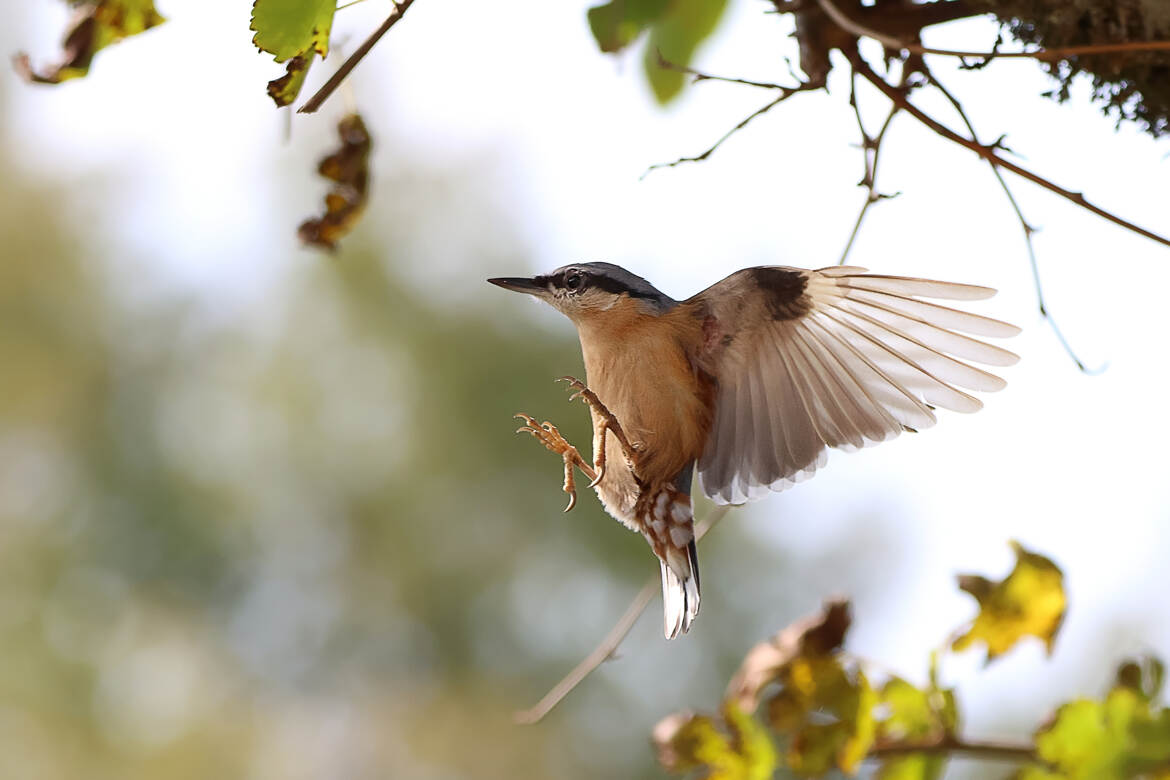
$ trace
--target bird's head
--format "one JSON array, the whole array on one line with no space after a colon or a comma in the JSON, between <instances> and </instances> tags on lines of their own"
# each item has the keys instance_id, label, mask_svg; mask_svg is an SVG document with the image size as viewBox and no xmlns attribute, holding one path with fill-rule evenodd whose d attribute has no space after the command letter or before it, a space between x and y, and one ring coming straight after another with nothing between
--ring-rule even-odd
<instances>
[{"instance_id":1,"label":"bird's head","mask_svg":"<svg viewBox=\"0 0 1170 780\"><path fill-rule=\"evenodd\" d=\"M602 262L591 262L564 266L549 273L530 278L512 277L487 279L487 281L505 289L532 295L551 305L579 325L603 320L609 315L627 311L647 315L660 314L675 305L675 301L656 289L646 280L616 265Z\"/></svg>"}]
</instances>

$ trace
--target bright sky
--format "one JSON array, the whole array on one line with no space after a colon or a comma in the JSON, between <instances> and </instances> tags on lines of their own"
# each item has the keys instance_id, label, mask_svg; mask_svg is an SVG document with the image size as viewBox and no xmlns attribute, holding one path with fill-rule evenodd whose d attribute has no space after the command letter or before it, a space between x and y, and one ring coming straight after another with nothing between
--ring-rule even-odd
<instances>
[{"instance_id":1,"label":"bright sky","mask_svg":"<svg viewBox=\"0 0 1170 780\"><path fill-rule=\"evenodd\" d=\"M976 676L967 705L1017 709L1032 723L1074 687L1096 694L1106 670L1085 671L1095 656L1153 650L1170 657L1170 626L1163 597L1170 589L1169 419L1162 400L1168 380L1162 292L1170 286L1170 252L1008 175L1036 235L1035 243L1051 308L1088 364L1110 364L1101 377L1080 376L1038 316L1020 228L992 175L979 160L900 115L883 150L880 190L903 194L872 209L850 261L875 270L990 285L1003 292L976 310L1022 325L1025 333L1007 345L1024 359L1005 373L1010 385L973 418L945 413L936 429L855 455L837 455L815 480L763 502L747 523L766 542L813 551L869 506L900 510L907 544L920 556L912 571L892 572L906 588L899 632L865 617L863 593L853 643L858 652L893 665L918 658L970 612L969 601L952 587L955 572L1007 573L1012 537L1054 558L1067 572L1072 606L1057 653L1037 677L1040 649L1029 647ZM597 53L580 4L522 0L506 4L420 0L355 73L354 92L378 143L374 167L383 176L403 153L436 164L481 165L503 170L512 186L499 201L528 234L541 268L500 267L499 275L552 268L578 258L624 264L676 297L686 296L740 267L771 262L813 267L836 263L862 199L860 155L843 72L833 74L830 93L799 94L734 138L706 162L640 176L649 164L699 152L770 96L748 87L703 83L667 112L655 108L641 79L637 56L615 59ZM101 55L90 77L55 89L28 89L6 74L11 129L29 171L69 181L99 181L123 201L116 229L141 254L124 262L152 269L149 283L194 290L209 300L246 300L286 267L318 260L296 248L292 227L320 201L307 164L329 143L341 95L316 119L293 118L293 143L283 145L284 114L274 112L262 87L280 69L250 46L249 3L160 3L171 23ZM1001 61L981 72L957 72L952 62L935 60L935 73L961 97L985 141L1004 133L1027 167L1146 227L1170 233L1167 147L1125 125L1118 131L1088 103L1084 83L1063 107L1036 97L1051 85L1031 61ZM796 56L787 18L763 15L764 3L740 2L697 62L706 71L755 79L788 81L783 55ZM40 63L54 58L64 17L20 6L2 40ZM459 297L494 294L451 253L465 243L435 247L434 273ZM975 20L935 32L927 45L985 50L996 38L993 25ZM349 51L387 10L373 0L340 13L337 24ZM871 131L885 115L885 99L867 88L861 98ZM916 92L915 99L949 125L960 126L941 102ZM553 313L532 310L541 327L570 328ZM274 181L273 161L299 169ZM274 237L269 228L284 221L290 230ZM377 194L365 219L378 220Z\"/></svg>"}]
</instances>

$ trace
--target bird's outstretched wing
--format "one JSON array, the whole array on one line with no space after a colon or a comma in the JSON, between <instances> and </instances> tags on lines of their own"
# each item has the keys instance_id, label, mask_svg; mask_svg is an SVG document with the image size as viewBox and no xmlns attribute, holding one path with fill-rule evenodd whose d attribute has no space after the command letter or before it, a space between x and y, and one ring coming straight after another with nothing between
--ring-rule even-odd
<instances>
[{"instance_id":1,"label":"bird's outstretched wing","mask_svg":"<svg viewBox=\"0 0 1170 780\"><path fill-rule=\"evenodd\" d=\"M688 300L703 318L704 344L692 359L718 382L711 434L699 463L700 487L718 503L739 503L791 485L811 475L825 460L827 447L855 449L896 436L905 429L918 430L935 424L934 406L967 413L980 409L981 401L964 391L999 391L1005 381L964 361L1007 367L1019 359L1014 353L967 336L1008 337L1020 332L1014 325L926 301L922 298L977 300L995 295L991 288L869 273L863 268L840 266L813 271L779 266L743 269Z\"/></svg>"}]
</instances>

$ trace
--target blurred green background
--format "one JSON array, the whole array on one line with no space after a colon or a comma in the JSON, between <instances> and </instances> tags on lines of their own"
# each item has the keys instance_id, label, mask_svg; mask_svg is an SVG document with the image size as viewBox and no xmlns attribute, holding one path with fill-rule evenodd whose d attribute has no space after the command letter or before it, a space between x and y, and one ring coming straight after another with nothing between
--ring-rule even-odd
<instances>
[{"instance_id":1,"label":"blurred green background","mask_svg":"<svg viewBox=\"0 0 1170 780\"><path fill-rule=\"evenodd\" d=\"M495 27L499 40L475 32L500 19L488 4L420 4L354 80L374 141L371 208L334 257L299 249L294 227L321 206L314 160L333 146L336 113L294 122L291 140L262 90L274 67L248 45L247 6L160 4L170 23L103 53L88 79L38 90L6 73L0 86L0 779L660 778L648 739L654 722L676 709L713 707L748 647L840 592L853 597L858 617L849 649L921 682L929 651L974 612L950 576L966 569L1001 577L1010 565L1009 536L1053 556L1070 573L1071 615L1052 661L1030 646L983 672L976 653L947 668L975 737L1026 735L1062 700L1101 692L1119 656L1170 647L1161 595L1170 584L1164 458L1150 448L1170 433L1164 414L1130 426L1113 411L1166 378L1155 308L1098 294L1101 257L1127 257L1148 290L1162 290L1146 245L1028 191L1020 198L1048 224L1046 278L1069 309L1090 300L1092 315L1065 321L1080 345L1110 345L1116 366L1098 381L1079 377L1037 320L1016 224L977 158L925 154L922 134L890 147L890 190L908 190L873 219L856 259L882 271L940 276L1004 288L988 313L1027 325L1009 388L974 419L948 415L937 430L842 458L809 485L732 514L702 545L704 613L685 640L664 642L657 599L617 654L536 727L511 722L595 646L656 566L644 542L609 519L589 493L565 516L559 459L515 431L517 410L555 421L578 446L589 443L587 412L552 379L584 370L569 323L482 281L589 258L623 262L680 297L740 266L774 261L813 267L833 262L857 212L855 131L843 81L832 95L808 94L795 118L720 151L718 162L636 179L647 164L699 149L757 106L757 96L715 90L660 115L641 85L598 55L581 6L527 2L525 25ZM50 60L66 17L63 4L22 4L0 43ZM732 24L748 75L780 69L773 31L754 4L737 4ZM1072 143L1098 149L1115 138L1087 103ZM929 176L965 177L962 220ZM1160 201L1134 186L1126 214L1151 225ZM1155 157L1146 138L1118 142L1130 169ZM1008 769L979 765L948 774L1003 777ZM1026 136L1020 146L1042 157L1058 147ZM1091 190L1093 172L1073 171L1048 164ZM1095 173L1110 182L1120 164L1110 156Z\"/></svg>"},{"instance_id":2,"label":"blurred green background","mask_svg":"<svg viewBox=\"0 0 1170 780\"><path fill-rule=\"evenodd\" d=\"M133 262L101 226L115 201L78 201L67 186L33 179L0 147L0 388L0 776L18 778L571 777L658 776L647 741L651 725L673 708L715 700L761 622L758 603L731 599L756 567L780 572L766 587L776 599L764 612L775 627L817 602L818 588L807 572L850 560L850 549L882 544L880 527L814 560L788 566L780 554L737 547L730 525L705 547L704 629L671 646L661 640L657 602L622 654L538 727L514 727L510 712L530 705L601 637L645 578L656 570L643 542L606 517L588 493L573 514L561 515L560 461L527 438L512 435L519 409L557 420L571 440L588 444L587 414L552 378L583 371L572 333L532 326L528 303L474 287L457 305L402 277L400 269L425 267L425 231L442 230L440 223L393 218L349 241L336 258L306 253L264 293L262 305L227 315L194 298L136 295ZM477 285L490 273L527 268L523 247L502 223L457 272ZM476 189L447 170L448 181L413 209L441 213Z\"/></svg>"}]
</instances>

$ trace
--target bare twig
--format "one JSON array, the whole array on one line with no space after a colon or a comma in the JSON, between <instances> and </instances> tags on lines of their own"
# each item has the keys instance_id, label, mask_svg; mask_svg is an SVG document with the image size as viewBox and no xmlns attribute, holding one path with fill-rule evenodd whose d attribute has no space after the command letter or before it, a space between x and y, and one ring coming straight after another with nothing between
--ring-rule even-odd
<instances>
[{"instance_id":1,"label":"bare twig","mask_svg":"<svg viewBox=\"0 0 1170 780\"><path fill-rule=\"evenodd\" d=\"M356 66L388 31L401 19L414 0L396 0L392 11L385 21L368 37L325 83L298 111L298 113L315 113Z\"/></svg>"},{"instance_id":2,"label":"bare twig","mask_svg":"<svg viewBox=\"0 0 1170 780\"><path fill-rule=\"evenodd\" d=\"M962 51L927 47L913 41L905 41L862 24L850 18L830 0L816 0L821 9L842 29L856 36L872 38L890 49L904 50L912 54L946 56L962 58L1007 59L1032 59L1051 62L1075 56L1128 52L1170 50L1170 41L1143 41L1075 46L1050 49L1041 49L1024 52L1000 52L996 50L989 52Z\"/></svg>"},{"instance_id":3,"label":"bare twig","mask_svg":"<svg viewBox=\"0 0 1170 780\"><path fill-rule=\"evenodd\" d=\"M962 753L977 759L1028 762L1037 760L1036 751L1030 746L986 741L970 741L953 736L945 735L936 739L923 742L879 742L872 747L865 758L883 759L917 753L934 754L932 755Z\"/></svg>"},{"instance_id":4,"label":"bare twig","mask_svg":"<svg viewBox=\"0 0 1170 780\"><path fill-rule=\"evenodd\" d=\"M692 157L682 157L668 163L657 163L648 167L639 179L643 179L651 172L657 169L674 167L684 163L701 162L705 160L733 135L744 128L755 119L767 112L796 93L813 88L809 85L802 84L795 87L778 86L782 93L776 98L755 111L746 117L729 130L710 147L700 154ZM761 84L753 84L757 86L764 86Z\"/></svg>"},{"instance_id":5,"label":"bare twig","mask_svg":"<svg viewBox=\"0 0 1170 780\"><path fill-rule=\"evenodd\" d=\"M990 52L972 52L932 48L914 44L907 44L903 47L911 53L962 58L1007 59L1033 59L1046 62L1053 62L1077 56L1117 53L1170 50L1170 41L1133 41L1122 43L1098 44L1053 48L1019 52L1001 52L997 50Z\"/></svg>"},{"instance_id":6,"label":"bare twig","mask_svg":"<svg viewBox=\"0 0 1170 780\"><path fill-rule=\"evenodd\" d=\"M652 600L655 593L659 588L659 574L651 576L631 602L626 611L597 647L593 650L531 708L513 713L515 723L526 725L535 724L547 715L567 695L600 665L611 657ZM696 539L700 539L724 518L730 506L715 506L695 529Z\"/></svg>"},{"instance_id":7,"label":"bare twig","mask_svg":"<svg viewBox=\"0 0 1170 780\"><path fill-rule=\"evenodd\" d=\"M1015 213L1023 231L1039 311L1041 315L1049 324L1062 347L1081 372L1092 375L1101 373L1105 368L1089 369L1074 351L1049 311L1045 300L1032 237L1036 229L1026 220L1012 191L997 166L989 161L990 168L998 181ZM977 134L965 110L956 97L937 80L933 73L926 71L925 75L930 82L951 104L968 129L972 139L978 143Z\"/></svg>"},{"instance_id":8,"label":"bare twig","mask_svg":"<svg viewBox=\"0 0 1170 780\"><path fill-rule=\"evenodd\" d=\"M688 75L694 76L694 83L708 80L739 84L762 88L784 90L793 88L769 82L762 82L737 78L720 76L706 73L684 66L679 65L668 60L663 56L660 50L656 50L657 64L660 68Z\"/></svg>"},{"instance_id":9,"label":"bare twig","mask_svg":"<svg viewBox=\"0 0 1170 780\"><path fill-rule=\"evenodd\" d=\"M932 118L908 100L902 90L891 85L875 73L856 51L846 53L847 58L856 70L881 91L898 107L910 114L939 135L976 153L993 165L1006 169L1058 195L1089 211L1130 231L1166 246L1170 246L1170 239L1134 224L1088 201L1083 194L1062 188L1049 180L1001 157L996 152L997 144L985 145L959 134Z\"/></svg>"},{"instance_id":10,"label":"bare twig","mask_svg":"<svg viewBox=\"0 0 1170 780\"><path fill-rule=\"evenodd\" d=\"M850 104L853 108L861 137L865 168L862 180L860 184L867 187L867 196L858 214L845 247L837 265L844 265L858 234L863 221L871 205L880 200L892 198L899 194L889 195L879 193L876 188L877 169L881 148L886 132L899 109L897 105L892 106L877 135L872 137L866 133L862 120L856 94L856 72L852 72L851 80Z\"/></svg>"}]
</instances>

